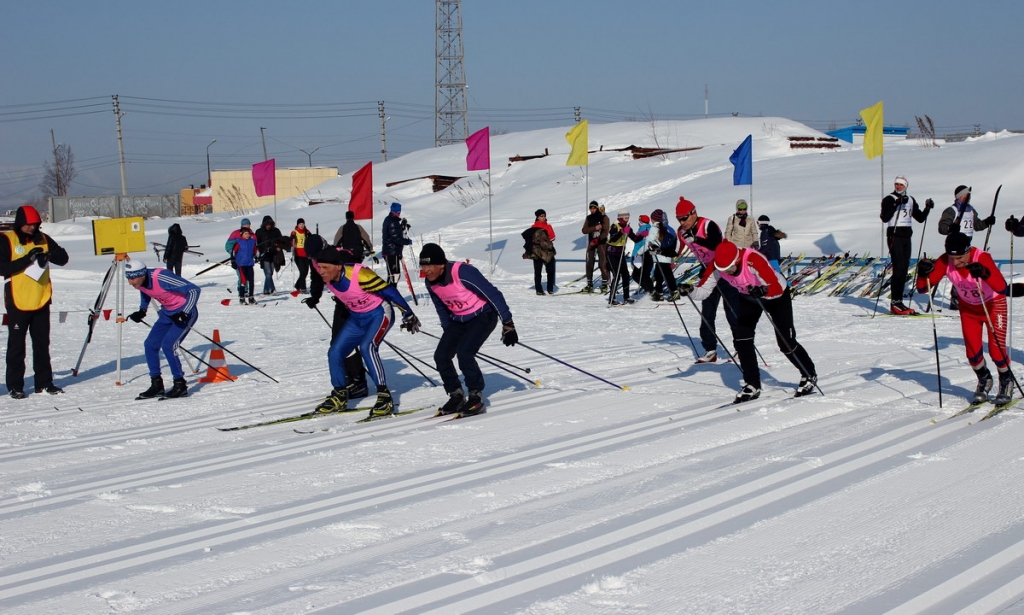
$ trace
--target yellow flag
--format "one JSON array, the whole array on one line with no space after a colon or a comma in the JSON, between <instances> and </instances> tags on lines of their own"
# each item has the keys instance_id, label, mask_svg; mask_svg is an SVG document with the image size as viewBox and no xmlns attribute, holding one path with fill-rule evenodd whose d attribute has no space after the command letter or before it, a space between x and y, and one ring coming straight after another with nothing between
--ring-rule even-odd
<instances>
[{"instance_id":1,"label":"yellow flag","mask_svg":"<svg viewBox=\"0 0 1024 615\"><path fill-rule=\"evenodd\" d=\"M566 162L566 166L588 166L588 121L584 120L567 133L566 138L571 147L570 153Z\"/></svg>"},{"instance_id":2,"label":"yellow flag","mask_svg":"<svg viewBox=\"0 0 1024 615\"><path fill-rule=\"evenodd\" d=\"M865 155L869 160L883 154L883 102L879 101L876 105L867 108L860 111L860 115L864 121L865 125L865 132L863 144Z\"/></svg>"}]
</instances>

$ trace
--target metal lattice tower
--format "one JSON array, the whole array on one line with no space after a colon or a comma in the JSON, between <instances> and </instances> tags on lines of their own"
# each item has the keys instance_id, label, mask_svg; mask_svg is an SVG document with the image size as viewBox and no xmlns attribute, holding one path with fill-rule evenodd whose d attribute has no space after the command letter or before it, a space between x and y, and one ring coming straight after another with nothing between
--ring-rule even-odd
<instances>
[{"instance_id":1,"label":"metal lattice tower","mask_svg":"<svg viewBox=\"0 0 1024 615\"><path fill-rule=\"evenodd\" d=\"M436 0L436 38L435 53L436 57L435 80L436 84L435 103L435 146L440 146L465 142L468 135L468 125L464 57L461 32L462 28L460 0Z\"/></svg>"}]
</instances>

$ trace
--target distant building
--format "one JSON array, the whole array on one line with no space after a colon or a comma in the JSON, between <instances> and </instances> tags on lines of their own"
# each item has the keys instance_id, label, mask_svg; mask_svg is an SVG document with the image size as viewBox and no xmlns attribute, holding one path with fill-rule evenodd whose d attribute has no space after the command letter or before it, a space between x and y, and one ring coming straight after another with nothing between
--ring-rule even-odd
<instances>
[{"instance_id":1,"label":"distant building","mask_svg":"<svg viewBox=\"0 0 1024 615\"><path fill-rule=\"evenodd\" d=\"M208 211L217 212L250 210L282 200L287 198L303 196L304 192L339 176L338 169L330 167L301 167L297 168L276 168L275 175L277 194L273 196L256 197L251 169L231 170L215 170L211 171L212 202ZM204 195L199 197L199 201L205 201ZM193 197L193 203L199 205Z\"/></svg>"},{"instance_id":2,"label":"distant building","mask_svg":"<svg viewBox=\"0 0 1024 615\"><path fill-rule=\"evenodd\" d=\"M857 145L863 144L864 135L866 130L865 126L859 126L856 125L832 131L826 132L826 134L844 141ZM888 141L905 140L908 136L909 132L909 128L905 127L883 126L883 142Z\"/></svg>"}]
</instances>

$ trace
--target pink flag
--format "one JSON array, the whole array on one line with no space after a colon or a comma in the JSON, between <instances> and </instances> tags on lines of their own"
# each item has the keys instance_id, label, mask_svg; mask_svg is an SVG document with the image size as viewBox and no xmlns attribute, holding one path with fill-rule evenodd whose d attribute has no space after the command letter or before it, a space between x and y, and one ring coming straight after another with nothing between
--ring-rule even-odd
<instances>
[{"instance_id":1,"label":"pink flag","mask_svg":"<svg viewBox=\"0 0 1024 615\"><path fill-rule=\"evenodd\" d=\"M467 171L490 170L489 133L489 127L485 127L469 136L466 140L468 149L467 162Z\"/></svg>"},{"instance_id":2,"label":"pink flag","mask_svg":"<svg viewBox=\"0 0 1024 615\"><path fill-rule=\"evenodd\" d=\"M254 164L252 168L253 181L257 197L276 195L275 163L275 159L270 159L265 162Z\"/></svg>"},{"instance_id":3,"label":"pink flag","mask_svg":"<svg viewBox=\"0 0 1024 615\"><path fill-rule=\"evenodd\" d=\"M353 213L355 219L360 220L371 219L373 215L373 196L372 189L373 185L372 174L372 162L369 162L353 174L352 181L352 193L349 208Z\"/></svg>"}]
</instances>

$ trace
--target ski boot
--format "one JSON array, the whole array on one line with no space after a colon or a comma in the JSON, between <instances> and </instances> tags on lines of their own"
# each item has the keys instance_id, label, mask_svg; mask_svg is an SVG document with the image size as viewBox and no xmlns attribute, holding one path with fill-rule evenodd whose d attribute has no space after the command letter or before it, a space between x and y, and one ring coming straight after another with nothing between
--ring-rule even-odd
<instances>
[{"instance_id":1,"label":"ski boot","mask_svg":"<svg viewBox=\"0 0 1024 615\"><path fill-rule=\"evenodd\" d=\"M187 396L187 384L185 378L174 378L173 381L172 388L164 393L163 398L178 398Z\"/></svg>"},{"instance_id":2,"label":"ski boot","mask_svg":"<svg viewBox=\"0 0 1024 615\"><path fill-rule=\"evenodd\" d=\"M385 386L378 387L377 398L375 405L370 409L368 418L380 418L394 414L394 403L389 389Z\"/></svg>"},{"instance_id":3,"label":"ski boot","mask_svg":"<svg viewBox=\"0 0 1024 615\"><path fill-rule=\"evenodd\" d=\"M582 290L581 292L584 293L594 293L594 287L592 283L588 283Z\"/></svg>"},{"instance_id":4,"label":"ski boot","mask_svg":"<svg viewBox=\"0 0 1024 615\"><path fill-rule=\"evenodd\" d=\"M761 390L749 384L744 384L743 388L738 392L733 402L735 404L753 400L756 399L760 396Z\"/></svg>"},{"instance_id":5,"label":"ski boot","mask_svg":"<svg viewBox=\"0 0 1024 615\"><path fill-rule=\"evenodd\" d=\"M699 364L706 363L713 363L717 361L717 351L714 349L707 351L703 356L697 359L695 363Z\"/></svg>"},{"instance_id":6,"label":"ski boot","mask_svg":"<svg viewBox=\"0 0 1024 615\"><path fill-rule=\"evenodd\" d=\"M464 417L468 416L472 416L485 413L486 409L482 397L482 393L479 391L470 391L469 397L459 410L459 415Z\"/></svg>"},{"instance_id":7,"label":"ski boot","mask_svg":"<svg viewBox=\"0 0 1024 615\"><path fill-rule=\"evenodd\" d=\"M249 305L255 305L258 303L257 302L253 296L251 294L248 298L248 301Z\"/></svg>"},{"instance_id":8,"label":"ski boot","mask_svg":"<svg viewBox=\"0 0 1024 615\"><path fill-rule=\"evenodd\" d=\"M149 388L136 397L137 400L148 399L164 396L165 392L164 384L161 376L151 377L151 384Z\"/></svg>"},{"instance_id":9,"label":"ski boot","mask_svg":"<svg viewBox=\"0 0 1024 615\"><path fill-rule=\"evenodd\" d=\"M815 392L816 383L817 379L815 374L811 376L802 376L795 393L795 397L800 397L809 395Z\"/></svg>"},{"instance_id":10,"label":"ski boot","mask_svg":"<svg viewBox=\"0 0 1024 615\"><path fill-rule=\"evenodd\" d=\"M438 409L436 416L448 415L458 413L465 401L465 397L462 388L449 393L449 399L442 407Z\"/></svg>"},{"instance_id":11,"label":"ski boot","mask_svg":"<svg viewBox=\"0 0 1024 615\"><path fill-rule=\"evenodd\" d=\"M10 397L17 400L23 399L27 398L25 394L22 390L18 389L11 389L9 393Z\"/></svg>"},{"instance_id":12,"label":"ski boot","mask_svg":"<svg viewBox=\"0 0 1024 615\"><path fill-rule=\"evenodd\" d=\"M368 388L365 380L352 382L346 385L347 394L347 398L350 399L364 398L368 396Z\"/></svg>"},{"instance_id":13,"label":"ski boot","mask_svg":"<svg viewBox=\"0 0 1024 615\"><path fill-rule=\"evenodd\" d=\"M991 390L994 383L990 372L986 366L981 369L977 371L976 375L978 379L978 384L972 400L972 404L981 404L989 400L988 394Z\"/></svg>"},{"instance_id":14,"label":"ski boot","mask_svg":"<svg viewBox=\"0 0 1024 615\"><path fill-rule=\"evenodd\" d=\"M660 302L664 300L664 295L660 292L656 291L651 293L651 300L656 302Z\"/></svg>"},{"instance_id":15,"label":"ski boot","mask_svg":"<svg viewBox=\"0 0 1024 615\"><path fill-rule=\"evenodd\" d=\"M910 316L917 315L916 311L905 306L902 302L897 300L892 302L890 306L890 312L895 315L906 316Z\"/></svg>"},{"instance_id":16,"label":"ski boot","mask_svg":"<svg viewBox=\"0 0 1024 615\"><path fill-rule=\"evenodd\" d=\"M1002 406L1007 404L1012 400L1013 390L1013 379L1010 371L999 372L999 383L997 393L992 401L995 406Z\"/></svg>"},{"instance_id":17,"label":"ski boot","mask_svg":"<svg viewBox=\"0 0 1024 615\"><path fill-rule=\"evenodd\" d=\"M681 298L681 294L678 290L674 290L670 295L668 301L672 302L676 302L677 301Z\"/></svg>"},{"instance_id":18,"label":"ski boot","mask_svg":"<svg viewBox=\"0 0 1024 615\"><path fill-rule=\"evenodd\" d=\"M314 413L326 414L345 411L347 406L348 396L348 392L346 388L334 388L329 396L314 409Z\"/></svg>"},{"instance_id":19,"label":"ski boot","mask_svg":"<svg viewBox=\"0 0 1024 615\"><path fill-rule=\"evenodd\" d=\"M58 387L51 383L51 384L41 387L37 386L35 389L35 393L40 394L45 392L46 393L53 395L64 393L63 389Z\"/></svg>"}]
</instances>

